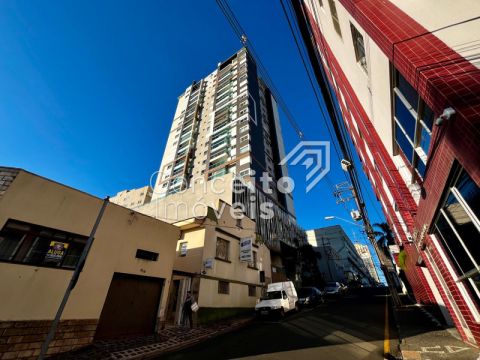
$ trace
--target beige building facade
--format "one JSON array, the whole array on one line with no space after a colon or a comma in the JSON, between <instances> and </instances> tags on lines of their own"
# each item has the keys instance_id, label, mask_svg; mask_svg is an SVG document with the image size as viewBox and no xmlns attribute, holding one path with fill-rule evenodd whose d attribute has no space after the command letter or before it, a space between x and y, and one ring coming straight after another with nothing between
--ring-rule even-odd
<instances>
[{"instance_id":1,"label":"beige building facade","mask_svg":"<svg viewBox=\"0 0 480 360\"><path fill-rule=\"evenodd\" d=\"M36 356L53 319L103 203L101 199L22 170L10 168L0 168L2 183L0 190L0 286L0 352L6 356L25 358ZM174 260L175 248L181 231L177 227L114 204L108 203L95 235L94 241L78 281L70 296L62 316L59 330L49 349L49 354L66 351L87 345L95 339L107 339L111 337L154 333L164 321Z\"/></svg>"},{"instance_id":2,"label":"beige building facade","mask_svg":"<svg viewBox=\"0 0 480 360\"><path fill-rule=\"evenodd\" d=\"M133 209L143 205L149 203L153 194L153 189L148 185L143 187L135 189L128 190L124 190L119 192L114 196L110 198L110 202L129 208Z\"/></svg>"},{"instance_id":3,"label":"beige building facade","mask_svg":"<svg viewBox=\"0 0 480 360\"><path fill-rule=\"evenodd\" d=\"M263 244L256 240L255 223L247 218L236 220L231 215L231 207L219 199L218 205L208 210L208 215L203 218L193 218L175 223L182 231L177 247L167 319L170 323L183 324L182 307L187 291L191 290L200 307L195 319L199 323L206 323L223 318L246 313L252 313L253 309L265 286L272 281L272 274L270 256L270 250ZM251 261L242 261L240 257L241 249L240 242L245 239L252 240L251 253Z\"/></svg>"}]
</instances>

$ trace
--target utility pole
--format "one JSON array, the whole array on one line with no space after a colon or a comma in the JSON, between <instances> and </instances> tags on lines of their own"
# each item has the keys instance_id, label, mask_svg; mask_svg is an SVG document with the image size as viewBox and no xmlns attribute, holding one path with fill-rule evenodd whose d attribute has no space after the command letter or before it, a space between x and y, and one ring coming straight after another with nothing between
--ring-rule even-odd
<instances>
[{"instance_id":1,"label":"utility pole","mask_svg":"<svg viewBox=\"0 0 480 360\"><path fill-rule=\"evenodd\" d=\"M98 215L82 253L74 271L61 303L47 335L42 345L38 360L43 360L48 350L50 344L54 337L64 309L71 293L77 282L84 265L90 249L93 243L95 233L103 216L105 210L109 202L109 197L105 197L104 201Z\"/></svg>"},{"instance_id":2,"label":"utility pole","mask_svg":"<svg viewBox=\"0 0 480 360\"><path fill-rule=\"evenodd\" d=\"M365 205L363 202L359 201L356 190L353 186L352 189L352 193L363 220L365 226L365 230L368 238L373 246L379 260L381 268L384 273L390 293L394 302L395 306L401 306L401 302L390 270L387 265L384 252L380 249L378 245L375 237L374 232L368 217L366 216Z\"/></svg>"}]
</instances>

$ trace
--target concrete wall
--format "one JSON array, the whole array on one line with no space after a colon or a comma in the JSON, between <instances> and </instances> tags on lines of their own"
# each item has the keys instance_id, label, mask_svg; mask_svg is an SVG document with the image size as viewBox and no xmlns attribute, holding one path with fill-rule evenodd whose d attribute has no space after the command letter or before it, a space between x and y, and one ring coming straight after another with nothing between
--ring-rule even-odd
<instances>
[{"instance_id":1,"label":"concrete wall","mask_svg":"<svg viewBox=\"0 0 480 360\"><path fill-rule=\"evenodd\" d=\"M135 210L166 222L171 223L195 217L207 215L207 207L217 208L219 199L228 203L232 203L232 184L233 174L227 174L223 176L203 183L197 183L192 187L181 192L170 195L165 198L154 198L150 203L135 209Z\"/></svg>"},{"instance_id":2,"label":"concrete wall","mask_svg":"<svg viewBox=\"0 0 480 360\"><path fill-rule=\"evenodd\" d=\"M166 279L160 303L160 317L163 317L174 260L175 248L180 231L174 226L132 211L114 204L108 204L97 232L83 271L75 288L72 292L63 314L62 320L73 320L72 324L95 325L100 316L112 278L115 272L162 278ZM68 187L21 170L18 175L0 200L0 228L9 218L56 229L85 236L89 235L101 207L102 200ZM0 262L0 321L7 328L20 321L45 320L53 319L73 272L70 270ZM28 333L37 346L48 329L48 321L37 329L38 335L24 324L22 326ZM135 258L137 248L159 253L158 261L148 261ZM75 346L87 343L92 340L95 326L88 331L88 338L83 342L78 342ZM5 330L6 342L21 340L9 338L18 334Z\"/></svg>"},{"instance_id":3,"label":"concrete wall","mask_svg":"<svg viewBox=\"0 0 480 360\"><path fill-rule=\"evenodd\" d=\"M250 219L246 218L242 219L241 227L237 227L236 221L231 215L229 205L219 202L216 208L219 215L217 222L208 218L195 224L183 225L188 228L182 231L182 236L178 242L174 270L196 274L201 276L198 302L200 307L217 308L230 308L253 307L260 293L260 286L259 271L265 271L266 278L271 278L271 270L270 251L265 245L259 244L255 245L253 251L257 252L257 268L250 268L247 263L240 261L240 249L239 238L250 237L255 240L255 223ZM216 243L218 237L229 241L229 261L216 260ZM230 282L230 294L218 294L218 280ZM248 285L257 285L257 297L248 296ZM180 256L180 243L187 241L187 256ZM209 258L213 264L212 268L206 268L202 265Z\"/></svg>"},{"instance_id":4,"label":"concrete wall","mask_svg":"<svg viewBox=\"0 0 480 360\"><path fill-rule=\"evenodd\" d=\"M109 204L98 230L84 269L67 305L63 317L78 319L98 318L100 313L114 272L119 272L170 279L172 270L176 243L180 231L173 226L143 215L115 205ZM83 235L88 237L102 204L102 200L43 178L21 171L13 183L0 201L0 227L9 219L14 219ZM62 270L7 263L0 263L0 296L2 303L0 310L0 320L29 320L53 318L72 272L68 270ZM156 263L134 258L137 248L158 252L160 256Z\"/></svg>"},{"instance_id":5,"label":"concrete wall","mask_svg":"<svg viewBox=\"0 0 480 360\"><path fill-rule=\"evenodd\" d=\"M182 230L181 236L177 243L177 250L174 265L174 269L178 271L187 272L193 274L201 272L204 256L204 248L205 242L209 240L206 237L206 230L201 227L195 227L194 229ZM182 257L180 250L180 244L185 242L187 243L187 254Z\"/></svg>"}]
</instances>

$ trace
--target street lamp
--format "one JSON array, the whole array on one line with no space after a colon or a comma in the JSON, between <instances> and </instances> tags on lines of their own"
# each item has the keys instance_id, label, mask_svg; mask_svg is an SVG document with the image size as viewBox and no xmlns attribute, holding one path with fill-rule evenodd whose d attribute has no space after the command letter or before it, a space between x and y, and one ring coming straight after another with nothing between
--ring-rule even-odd
<instances>
[{"instance_id":1,"label":"street lamp","mask_svg":"<svg viewBox=\"0 0 480 360\"><path fill-rule=\"evenodd\" d=\"M364 228L364 225L361 225L351 221L335 216L325 216L324 219L327 220L332 220L336 219L341 220L350 224Z\"/></svg>"}]
</instances>

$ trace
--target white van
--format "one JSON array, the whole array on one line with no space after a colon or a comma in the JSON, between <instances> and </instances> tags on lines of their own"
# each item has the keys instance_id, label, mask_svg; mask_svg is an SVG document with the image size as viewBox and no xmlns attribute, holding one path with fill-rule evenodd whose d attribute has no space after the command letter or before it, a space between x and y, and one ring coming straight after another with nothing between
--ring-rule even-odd
<instances>
[{"instance_id":1,"label":"white van","mask_svg":"<svg viewBox=\"0 0 480 360\"><path fill-rule=\"evenodd\" d=\"M265 316L273 314L277 314L283 317L287 311L298 310L298 304L297 306L298 297L293 282L288 281L286 282L272 283L268 285L267 292L265 296L261 298L261 300L255 307L256 316Z\"/></svg>"}]
</instances>

